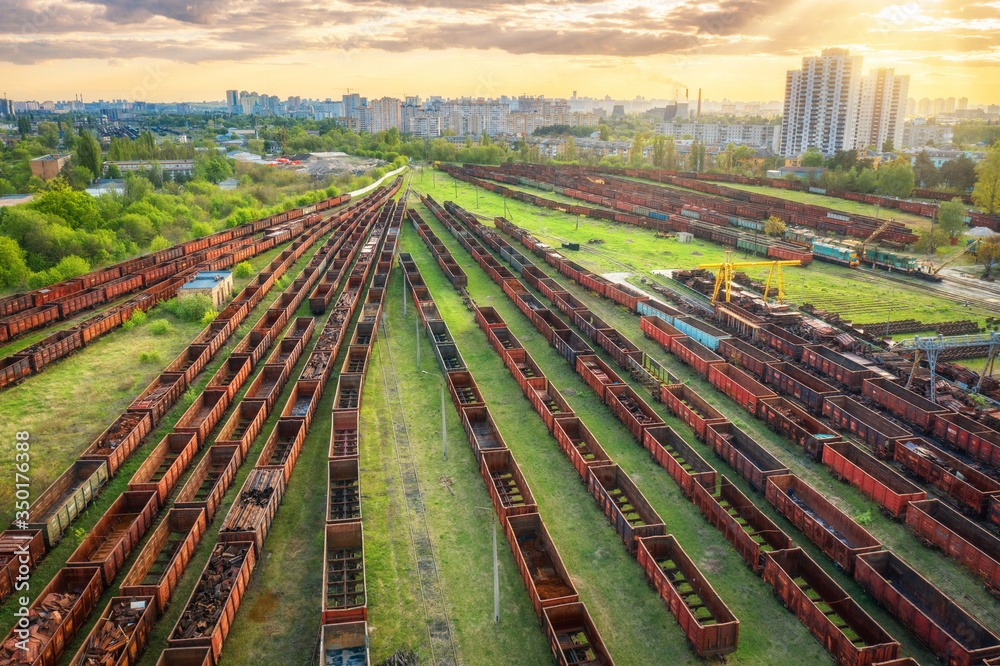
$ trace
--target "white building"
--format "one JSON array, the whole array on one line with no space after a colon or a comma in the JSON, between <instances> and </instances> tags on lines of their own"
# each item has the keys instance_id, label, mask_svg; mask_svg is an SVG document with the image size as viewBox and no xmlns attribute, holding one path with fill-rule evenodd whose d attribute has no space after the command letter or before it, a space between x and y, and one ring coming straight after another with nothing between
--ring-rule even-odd
<instances>
[{"instance_id":1,"label":"white building","mask_svg":"<svg viewBox=\"0 0 1000 666\"><path fill-rule=\"evenodd\" d=\"M435 138L441 136L441 117L437 115L425 114L410 116L404 129L417 137L424 138Z\"/></svg>"},{"instance_id":2,"label":"white building","mask_svg":"<svg viewBox=\"0 0 1000 666\"><path fill-rule=\"evenodd\" d=\"M873 69L861 82L854 147L858 149L874 146L876 151L881 151L883 143L891 139L893 148L899 149L902 145L903 126L909 82L909 75L896 76L893 69Z\"/></svg>"},{"instance_id":3,"label":"white building","mask_svg":"<svg viewBox=\"0 0 1000 666\"><path fill-rule=\"evenodd\" d=\"M779 150L785 157L795 157L813 146L826 155L853 147L861 76L862 56L851 56L847 49L825 49L819 57L804 57L801 69L787 71L785 97Z\"/></svg>"},{"instance_id":4,"label":"white building","mask_svg":"<svg viewBox=\"0 0 1000 666\"><path fill-rule=\"evenodd\" d=\"M781 126L775 125L744 124L732 123L681 123L668 122L655 124L655 133L669 136L673 136L676 140L688 135L703 144L725 146L730 143L755 147L764 147L776 152L779 146Z\"/></svg>"}]
</instances>

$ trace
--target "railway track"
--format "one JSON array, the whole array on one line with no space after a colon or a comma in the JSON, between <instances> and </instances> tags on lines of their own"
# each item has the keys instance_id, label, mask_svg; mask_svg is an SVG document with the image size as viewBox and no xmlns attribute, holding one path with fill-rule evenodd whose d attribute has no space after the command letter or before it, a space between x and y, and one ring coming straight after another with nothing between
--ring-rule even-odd
<instances>
[{"instance_id":1,"label":"railway track","mask_svg":"<svg viewBox=\"0 0 1000 666\"><path fill-rule=\"evenodd\" d=\"M406 515L417 572L422 604L427 627L432 663L447 666L457 665L457 650L429 532L416 463L409 437L393 356L387 340L388 334L384 319L380 319L377 340L379 356L395 446L397 461L405 503Z\"/></svg>"},{"instance_id":2,"label":"railway track","mask_svg":"<svg viewBox=\"0 0 1000 666\"><path fill-rule=\"evenodd\" d=\"M874 279L865 282L874 283L880 279L890 281L919 289L956 304L973 306L984 309L988 315L995 313L1000 306L1000 297L994 300L960 295L954 293L953 291L932 286L928 283L916 283L910 280L893 276L883 271L875 271L864 268L856 269L860 274L872 276ZM967 281L948 279L961 284ZM856 276L847 278L857 280Z\"/></svg>"}]
</instances>

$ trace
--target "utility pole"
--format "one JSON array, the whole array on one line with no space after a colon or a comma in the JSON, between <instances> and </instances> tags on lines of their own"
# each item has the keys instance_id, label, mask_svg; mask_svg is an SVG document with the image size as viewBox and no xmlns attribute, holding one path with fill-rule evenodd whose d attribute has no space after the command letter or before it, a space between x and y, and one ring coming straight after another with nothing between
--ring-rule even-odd
<instances>
[{"instance_id":1,"label":"utility pole","mask_svg":"<svg viewBox=\"0 0 1000 666\"><path fill-rule=\"evenodd\" d=\"M441 388L441 407L442 429L442 440L443 460L447 462L447 446L446 423L445 398L445 393L444 389L445 385L445 381L443 377L424 371L420 371L421 373L436 377L441 381L440 390Z\"/></svg>"},{"instance_id":2,"label":"utility pole","mask_svg":"<svg viewBox=\"0 0 1000 666\"><path fill-rule=\"evenodd\" d=\"M498 562L497 539L497 524L495 512L493 506L477 506L473 508L478 510L489 511L492 516L493 538L493 555L494 601L494 615L493 620L495 625L498 625L500 620L499 609L499 577Z\"/></svg>"},{"instance_id":3,"label":"utility pole","mask_svg":"<svg viewBox=\"0 0 1000 666\"><path fill-rule=\"evenodd\" d=\"M421 373L420 360L420 317L418 312L415 318L415 328L416 350L417 371Z\"/></svg>"}]
</instances>

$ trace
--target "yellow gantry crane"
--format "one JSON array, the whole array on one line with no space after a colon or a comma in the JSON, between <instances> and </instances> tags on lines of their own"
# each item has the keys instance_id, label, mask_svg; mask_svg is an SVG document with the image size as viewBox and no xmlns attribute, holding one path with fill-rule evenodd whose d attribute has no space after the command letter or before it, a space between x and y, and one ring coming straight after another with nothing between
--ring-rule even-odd
<instances>
[{"instance_id":1,"label":"yellow gantry crane","mask_svg":"<svg viewBox=\"0 0 1000 666\"><path fill-rule=\"evenodd\" d=\"M802 265L800 260L786 260L755 262L733 262L731 259L732 251L726 251L726 259L724 263L706 264L699 264L698 269L716 270L716 279L712 299L713 306L718 299L720 291L724 288L725 292L725 301L730 303L731 293L731 287L736 268L770 266L770 269L764 293L765 301L769 294L773 277L777 277L778 302L784 301L784 291L782 266Z\"/></svg>"}]
</instances>

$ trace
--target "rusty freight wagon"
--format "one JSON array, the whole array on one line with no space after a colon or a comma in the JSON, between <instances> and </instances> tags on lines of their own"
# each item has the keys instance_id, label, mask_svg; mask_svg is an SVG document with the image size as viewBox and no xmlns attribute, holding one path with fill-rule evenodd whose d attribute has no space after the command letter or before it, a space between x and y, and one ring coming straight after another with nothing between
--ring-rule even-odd
<instances>
[{"instance_id":1,"label":"rusty freight wagon","mask_svg":"<svg viewBox=\"0 0 1000 666\"><path fill-rule=\"evenodd\" d=\"M708 376L709 382L749 412L755 415L759 407L759 401L764 398L770 398L775 396L774 391L758 382L748 374L736 367L725 363L718 363L710 366Z\"/></svg>"},{"instance_id":2,"label":"rusty freight wagon","mask_svg":"<svg viewBox=\"0 0 1000 666\"><path fill-rule=\"evenodd\" d=\"M919 427L925 432L930 432L933 427L935 418L947 411L943 408L917 394L907 390L898 384L885 378L870 378L863 381L862 391L863 395L886 409L893 414Z\"/></svg>"},{"instance_id":3,"label":"rusty freight wagon","mask_svg":"<svg viewBox=\"0 0 1000 666\"><path fill-rule=\"evenodd\" d=\"M987 530L966 518L939 500L931 499L909 503L906 518L907 525L923 544L938 548L967 567L976 575L984 580L987 588L995 595L1000 595L1000 539Z\"/></svg>"},{"instance_id":4,"label":"rusty freight wagon","mask_svg":"<svg viewBox=\"0 0 1000 666\"><path fill-rule=\"evenodd\" d=\"M568 456L585 484L589 478L589 469L592 467L613 464L610 458L593 435L579 418L574 417L558 418L555 422L554 435L562 451Z\"/></svg>"},{"instance_id":5,"label":"rusty freight wagon","mask_svg":"<svg viewBox=\"0 0 1000 666\"><path fill-rule=\"evenodd\" d=\"M640 319L640 327L645 337L654 340L660 344L665 350L669 351L671 347L671 342L673 338L677 338L686 337L686 335L678 330L661 318L652 316L642 316Z\"/></svg>"},{"instance_id":6,"label":"rusty freight wagon","mask_svg":"<svg viewBox=\"0 0 1000 666\"><path fill-rule=\"evenodd\" d=\"M229 406L229 396L226 390L205 389L177 422L174 428L175 433L191 433L197 437L199 448L204 445L212 431L219 422Z\"/></svg>"},{"instance_id":7,"label":"rusty freight wagon","mask_svg":"<svg viewBox=\"0 0 1000 666\"><path fill-rule=\"evenodd\" d=\"M461 413L462 424L473 450L477 456L477 460L481 461L482 455L485 451L508 448L501 435L487 407L486 406L462 408Z\"/></svg>"},{"instance_id":8,"label":"rusty freight wagon","mask_svg":"<svg viewBox=\"0 0 1000 666\"><path fill-rule=\"evenodd\" d=\"M820 345L811 345L803 349L802 363L835 380L847 386L849 390L856 393L861 391L864 380L875 375L873 370L827 347Z\"/></svg>"},{"instance_id":9,"label":"rusty freight wagon","mask_svg":"<svg viewBox=\"0 0 1000 666\"><path fill-rule=\"evenodd\" d=\"M995 632L984 626L949 597L891 552L883 551L859 556L854 573L855 578L870 596L883 606L944 662L952 666L972 666L987 658L1000 657L1000 641Z\"/></svg>"},{"instance_id":10,"label":"rusty freight wagon","mask_svg":"<svg viewBox=\"0 0 1000 666\"><path fill-rule=\"evenodd\" d=\"M841 394L838 389L810 375L798 367L788 363L778 363L769 365L765 371L764 382L777 387L780 392L794 397L806 405L815 414L821 414L824 400L828 397Z\"/></svg>"},{"instance_id":11,"label":"rusty freight wagon","mask_svg":"<svg viewBox=\"0 0 1000 666\"><path fill-rule=\"evenodd\" d=\"M560 418L573 417L574 412L558 389L548 380L544 388L533 388L528 397L531 403L541 417L550 433L554 433L555 421Z\"/></svg>"},{"instance_id":12,"label":"rusty freight wagon","mask_svg":"<svg viewBox=\"0 0 1000 666\"><path fill-rule=\"evenodd\" d=\"M272 341L270 332L264 332L255 329L250 331L236 346L233 351L233 354L250 356L252 367L256 368L263 358L265 354L270 347Z\"/></svg>"},{"instance_id":13,"label":"rusty freight wagon","mask_svg":"<svg viewBox=\"0 0 1000 666\"><path fill-rule=\"evenodd\" d=\"M31 367L30 360L27 356L21 355L12 355L0 360L0 388L12 386L31 375Z\"/></svg>"},{"instance_id":14,"label":"rusty freight wagon","mask_svg":"<svg viewBox=\"0 0 1000 666\"><path fill-rule=\"evenodd\" d=\"M109 474L114 475L124 462L140 444L152 427L151 416L146 412L125 412L94 441L80 456L80 460L102 460L107 462Z\"/></svg>"},{"instance_id":15,"label":"rusty freight wagon","mask_svg":"<svg viewBox=\"0 0 1000 666\"><path fill-rule=\"evenodd\" d=\"M766 422L770 429L786 436L803 449L807 456L817 461L822 460L824 445L841 441L840 436L804 411L782 397L762 398L758 404L758 417Z\"/></svg>"},{"instance_id":16,"label":"rusty freight wagon","mask_svg":"<svg viewBox=\"0 0 1000 666\"><path fill-rule=\"evenodd\" d=\"M515 351L523 351L523 346L514 334L510 332L508 328L504 327L496 327L489 330L489 337L490 343L501 357L506 358L509 353Z\"/></svg>"},{"instance_id":17,"label":"rusty freight wagon","mask_svg":"<svg viewBox=\"0 0 1000 666\"><path fill-rule=\"evenodd\" d=\"M211 648L212 664L217 662L256 563L256 555L253 542L219 542L215 547L181 615L172 629L167 641L170 648Z\"/></svg>"},{"instance_id":18,"label":"rusty freight wagon","mask_svg":"<svg viewBox=\"0 0 1000 666\"><path fill-rule=\"evenodd\" d=\"M578 602L545 607L542 612L542 621L547 639L552 650L557 666L591 666L614 666L614 662L608 652L598 631L584 605Z\"/></svg>"},{"instance_id":19,"label":"rusty freight wagon","mask_svg":"<svg viewBox=\"0 0 1000 666\"><path fill-rule=\"evenodd\" d=\"M860 525L810 486L793 474L782 476L773 476L768 479L765 495L766 500L781 514L797 527L826 554L832 559L835 565L848 573L853 572L857 555L883 550L883 545Z\"/></svg>"},{"instance_id":20,"label":"rusty freight wagon","mask_svg":"<svg viewBox=\"0 0 1000 666\"><path fill-rule=\"evenodd\" d=\"M644 355L642 351L629 340L614 329L599 332L597 344L608 353L621 368L629 371L632 361L638 362L641 366Z\"/></svg>"},{"instance_id":21,"label":"rusty freight wagon","mask_svg":"<svg viewBox=\"0 0 1000 666\"><path fill-rule=\"evenodd\" d=\"M637 540L643 537L661 535L665 534L665 525L628 475L616 464L589 468L588 490L594 497L623 541L628 552L634 555L637 547Z\"/></svg>"},{"instance_id":22,"label":"rusty freight wagon","mask_svg":"<svg viewBox=\"0 0 1000 666\"><path fill-rule=\"evenodd\" d=\"M250 385L244 395L244 400L257 400L266 402L268 412L273 408L288 378L288 371L285 366L265 365Z\"/></svg>"},{"instance_id":23,"label":"rusty freight wagon","mask_svg":"<svg viewBox=\"0 0 1000 666\"><path fill-rule=\"evenodd\" d=\"M225 390L229 395L230 401L234 400L240 389L249 377L252 370L252 364L249 356L241 355L231 355L221 366L214 376L209 381L206 388L210 389Z\"/></svg>"},{"instance_id":24,"label":"rusty freight wagon","mask_svg":"<svg viewBox=\"0 0 1000 666\"><path fill-rule=\"evenodd\" d=\"M580 335L573 331L568 329L553 329L551 343L558 353L570 363L571 367L575 367L576 359L580 356L586 356L593 355L593 350Z\"/></svg>"},{"instance_id":25,"label":"rusty freight wagon","mask_svg":"<svg viewBox=\"0 0 1000 666\"><path fill-rule=\"evenodd\" d=\"M140 541L157 513L158 501L155 491L126 491L115 500L68 559L67 567L97 567L101 569L103 584L106 588L117 574L133 549Z\"/></svg>"},{"instance_id":26,"label":"rusty freight wagon","mask_svg":"<svg viewBox=\"0 0 1000 666\"><path fill-rule=\"evenodd\" d=\"M445 376L449 391L456 409L460 411L463 407L472 406L484 406L485 402L471 373L465 371L447 372Z\"/></svg>"},{"instance_id":27,"label":"rusty freight wagon","mask_svg":"<svg viewBox=\"0 0 1000 666\"><path fill-rule=\"evenodd\" d=\"M915 476L932 484L958 501L964 511L977 518L985 517L988 510L991 499L1000 499L1000 482L970 466L924 439L915 437L902 440L896 444L894 451L894 459L899 462Z\"/></svg>"},{"instance_id":28,"label":"rusty freight wagon","mask_svg":"<svg viewBox=\"0 0 1000 666\"><path fill-rule=\"evenodd\" d=\"M157 617L163 613L179 583L182 574L197 548L206 529L205 513L203 509L183 509L173 508L155 530L121 583L119 592L124 596L151 596L156 609L155 613Z\"/></svg>"},{"instance_id":29,"label":"rusty freight wagon","mask_svg":"<svg viewBox=\"0 0 1000 666\"><path fill-rule=\"evenodd\" d=\"M234 477L236 470L243 460L239 447L214 445L206 453L194 468L175 499L174 508L201 509L206 510L206 521L211 521Z\"/></svg>"},{"instance_id":30,"label":"rusty freight wagon","mask_svg":"<svg viewBox=\"0 0 1000 666\"><path fill-rule=\"evenodd\" d=\"M265 365L284 365L290 374L301 354L304 346L301 340L285 338L279 341L277 345L265 361Z\"/></svg>"},{"instance_id":31,"label":"rusty freight wagon","mask_svg":"<svg viewBox=\"0 0 1000 666\"><path fill-rule=\"evenodd\" d=\"M709 370L712 365L726 362L723 358L705 346L689 337L671 338L671 352L687 365L693 368L704 378L709 377Z\"/></svg>"},{"instance_id":32,"label":"rusty freight wagon","mask_svg":"<svg viewBox=\"0 0 1000 666\"><path fill-rule=\"evenodd\" d=\"M504 531L513 552L515 560L528 590L529 597L541 624L544 620L543 609L550 607L579 601L579 596L553 542L546 529L538 513L508 517Z\"/></svg>"},{"instance_id":33,"label":"rusty freight wagon","mask_svg":"<svg viewBox=\"0 0 1000 666\"><path fill-rule=\"evenodd\" d=\"M768 346L778 351L781 355L790 357L796 361L801 360L804 348L810 344L807 340L792 334L775 324L768 323L762 325L756 329L759 340Z\"/></svg>"},{"instance_id":34,"label":"rusty freight wagon","mask_svg":"<svg viewBox=\"0 0 1000 666\"><path fill-rule=\"evenodd\" d=\"M359 520L325 525L324 563L322 617L323 624L363 621L367 621L367 602L365 578L363 527Z\"/></svg>"},{"instance_id":35,"label":"rusty freight wagon","mask_svg":"<svg viewBox=\"0 0 1000 666\"><path fill-rule=\"evenodd\" d=\"M1000 469L1000 433L962 414L944 413L937 413L934 418L933 433L936 438L961 450L976 459L987 463Z\"/></svg>"},{"instance_id":36,"label":"rusty freight wagon","mask_svg":"<svg viewBox=\"0 0 1000 666\"><path fill-rule=\"evenodd\" d=\"M59 542L71 523L95 498L110 477L106 460L76 460L28 507L27 529L37 529L43 532L47 550L51 549Z\"/></svg>"},{"instance_id":37,"label":"rusty freight wagon","mask_svg":"<svg viewBox=\"0 0 1000 666\"><path fill-rule=\"evenodd\" d=\"M830 396L823 403L823 415L828 418L840 429L846 430L870 446L877 456L884 458L892 458L896 443L911 437L911 433L878 413L865 407L851 397L845 396Z\"/></svg>"},{"instance_id":38,"label":"rusty freight wagon","mask_svg":"<svg viewBox=\"0 0 1000 666\"><path fill-rule=\"evenodd\" d=\"M696 654L702 658L719 656L731 653L737 649L739 629L739 621L672 535L644 537L638 540L637 561L676 619Z\"/></svg>"},{"instance_id":39,"label":"rusty freight wagon","mask_svg":"<svg viewBox=\"0 0 1000 666\"><path fill-rule=\"evenodd\" d=\"M506 449L496 449L482 452L480 470L502 525L510 516L537 513L537 506L529 488L511 452Z\"/></svg>"},{"instance_id":40,"label":"rusty freight wagon","mask_svg":"<svg viewBox=\"0 0 1000 666\"><path fill-rule=\"evenodd\" d=\"M712 494L713 488L707 488L699 484L695 484L692 499L710 524L717 528L733 546L752 570L759 574L764 568L764 553L792 548L791 539L725 477L721 476L717 495Z\"/></svg>"},{"instance_id":41,"label":"rusty freight wagon","mask_svg":"<svg viewBox=\"0 0 1000 666\"><path fill-rule=\"evenodd\" d=\"M80 331L74 328L53 333L37 343L25 348L18 353L28 357L34 373L42 372L47 365L71 353L82 346L82 337Z\"/></svg>"},{"instance_id":42,"label":"rusty freight wagon","mask_svg":"<svg viewBox=\"0 0 1000 666\"><path fill-rule=\"evenodd\" d=\"M14 590L19 576L31 572L36 566L45 553L45 540L41 530L37 529L28 530L14 529L8 529L0 533L0 603L4 602Z\"/></svg>"},{"instance_id":43,"label":"rusty freight wagon","mask_svg":"<svg viewBox=\"0 0 1000 666\"><path fill-rule=\"evenodd\" d=\"M280 416L281 420L299 420L304 422L306 431L310 426L322 393L322 387L319 380L306 380L300 379L292 386L292 391Z\"/></svg>"},{"instance_id":44,"label":"rusty freight wagon","mask_svg":"<svg viewBox=\"0 0 1000 666\"><path fill-rule=\"evenodd\" d=\"M858 605L843 589L799 548L765 554L763 580L773 586L777 595L788 609L795 614L839 664L855 666L868 666L898 657L900 645Z\"/></svg>"},{"instance_id":45,"label":"rusty freight wagon","mask_svg":"<svg viewBox=\"0 0 1000 666\"><path fill-rule=\"evenodd\" d=\"M649 451L654 461L666 470L679 486L685 497L691 497L694 485L702 485L713 489L716 484L716 471L670 427L662 425L645 429L642 445Z\"/></svg>"},{"instance_id":46,"label":"rusty freight wagon","mask_svg":"<svg viewBox=\"0 0 1000 666\"><path fill-rule=\"evenodd\" d=\"M30 664L34 666L55 666L86 620L99 598L103 587L100 570L96 567L76 568L67 567L59 570L28 608L26 630L31 633L27 639L29 661L24 661L25 652L15 643L22 639L15 634L16 627L10 632L0 648L0 663L19 664Z\"/></svg>"},{"instance_id":47,"label":"rusty freight wagon","mask_svg":"<svg viewBox=\"0 0 1000 666\"><path fill-rule=\"evenodd\" d=\"M306 425L302 420L281 418L274 426L256 462L255 468L259 470L278 470L282 472L285 484L287 484L301 451L307 429Z\"/></svg>"},{"instance_id":48,"label":"rusty freight wagon","mask_svg":"<svg viewBox=\"0 0 1000 666\"><path fill-rule=\"evenodd\" d=\"M193 434L168 433L149 454L133 475L128 484L128 491L154 491L157 496L157 508L165 506L172 491L192 460L198 448L197 440Z\"/></svg>"},{"instance_id":49,"label":"rusty freight wagon","mask_svg":"<svg viewBox=\"0 0 1000 666\"><path fill-rule=\"evenodd\" d=\"M595 315L588 310L584 309L574 311L572 315L572 321L586 337L596 344L599 344L600 336L603 332L611 330L611 326Z\"/></svg>"},{"instance_id":50,"label":"rusty freight wagon","mask_svg":"<svg viewBox=\"0 0 1000 666\"><path fill-rule=\"evenodd\" d=\"M604 399L605 403L611 406L613 412L639 443L643 442L643 433L647 428L663 426L664 422L635 392L629 385L606 385Z\"/></svg>"},{"instance_id":51,"label":"rusty freight wagon","mask_svg":"<svg viewBox=\"0 0 1000 666\"><path fill-rule=\"evenodd\" d=\"M856 487L879 504L887 515L895 519L901 518L906 512L906 505L910 502L926 499L926 492L886 465L860 448L849 442L828 443L823 450L822 462L828 466L835 478L847 482Z\"/></svg>"},{"instance_id":52,"label":"rusty freight wagon","mask_svg":"<svg viewBox=\"0 0 1000 666\"><path fill-rule=\"evenodd\" d=\"M530 397L533 390L537 388L542 388L546 386L547 380L545 376L531 357L524 349L515 349L504 355L505 362L515 380L522 390L526 398Z\"/></svg>"},{"instance_id":53,"label":"rusty freight wagon","mask_svg":"<svg viewBox=\"0 0 1000 666\"><path fill-rule=\"evenodd\" d=\"M759 379L763 379L768 364L780 362L780 359L737 338L731 337L720 340L718 352L721 355L733 365L754 375Z\"/></svg>"},{"instance_id":54,"label":"rusty freight wagon","mask_svg":"<svg viewBox=\"0 0 1000 666\"><path fill-rule=\"evenodd\" d=\"M153 424L157 423L176 402L187 388L187 383L183 373L162 373L130 404L127 411L132 412L145 411L149 413Z\"/></svg>"},{"instance_id":55,"label":"rusty freight wagon","mask_svg":"<svg viewBox=\"0 0 1000 666\"><path fill-rule=\"evenodd\" d=\"M359 410L342 410L333 412L331 428L329 459L358 458L359 454Z\"/></svg>"},{"instance_id":56,"label":"rusty freight wagon","mask_svg":"<svg viewBox=\"0 0 1000 666\"><path fill-rule=\"evenodd\" d=\"M789 474L788 467L786 467L751 437L730 422L717 423L708 426L706 442L718 456L724 460L758 492L764 492L768 476Z\"/></svg>"},{"instance_id":57,"label":"rusty freight wagon","mask_svg":"<svg viewBox=\"0 0 1000 666\"><path fill-rule=\"evenodd\" d=\"M349 665L368 666L370 662L369 657L367 623L363 621L324 625L321 627L320 646L324 664L340 662Z\"/></svg>"},{"instance_id":58,"label":"rusty freight wagon","mask_svg":"<svg viewBox=\"0 0 1000 666\"><path fill-rule=\"evenodd\" d=\"M108 664L112 666L132 666L137 663L149 640L156 615L152 596L123 596L112 597L89 634L69 664L69 666L90 666L94 664Z\"/></svg>"},{"instance_id":59,"label":"rusty freight wagon","mask_svg":"<svg viewBox=\"0 0 1000 666\"><path fill-rule=\"evenodd\" d=\"M663 384L660 388L661 402L666 404L670 411L693 429L697 438L705 442L707 426L712 425L726 423L727 419L692 389L685 384Z\"/></svg>"},{"instance_id":60,"label":"rusty freight wagon","mask_svg":"<svg viewBox=\"0 0 1000 666\"><path fill-rule=\"evenodd\" d=\"M574 313L586 309L586 305L570 293L563 291L553 292L552 299L558 310L568 317L573 317Z\"/></svg>"},{"instance_id":61,"label":"rusty freight wagon","mask_svg":"<svg viewBox=\"0 0 1000 666\"><path fill-rule=\"evenodd\" d=\"M245 459L256 438L259 434L268 415L267 404L262 400L249 400L245 399L237 405L232 414L220 430L215 441L215 445L234 446L239 447L241 460Z\"/></svg>"},{"instance_id":62,"label":"rusty freight wagon","mask_svg":"<svg viewBox=\"0 0 1000 666\"><path fill-rule=\"evenodd\" d=\"M494 328L506 328L506 323L499 314L493 307L476 307L476 319L478 324L485 334L489 335L489 331Z\"/></svg>"},{"instance_id":63,"label":"rusty freight wagon","mask_svg":"<svg viewBox=\"0 0 1000 666\"><path fill-rule=\"evenodd\" d=\"M583 379L596 393L601 402L607 402L606 397L607 386L625 386L623 382L612 369L597 356L578 356L575 367L577 372Z\"/></svg>"},{"instance_id":64,"label":"rusty freight wagon","mask_svg":"<svg viewBox=\"0 0 1000 666\"><path fill-rule=\"evenodd\" d=\"M219 542L251 542L255 550L255 554L259 554L283 495L286 487L285 477L281 469L255 469L251 470L225 518L219 533Z\"/></svg>"},{"instance_id":65,"label":"rusty freight wagon","mask_svg":"<svg viewBox=\"0 0 1000 666\"><path fill-rule=\"evenodd\" d=\"M183 373L186 382L189 386L193 384L195 379L208 362L211 356L208 345L196 345L192 344L179 354L165 369L165 373Z\"/></svg>"},{"instance_id":66,"label":"rusty freight wagon","mask_svg":"<svg viewBox=\"0 0 1000 666\"><path fill-rule=\"evenodd\" d=\"M214 355L228 339L234 328L229 320L221 319L217 319L213 321L194 338L193 344L208 345L210 357Z\"/></svg>"},{"instance_id":67,"label":"rusty freight wagon","mask_svg":"<svg viewBox=\"0 0 1000 666\"><path fill-rule=\"evenodd\" d=\"M326 522L331 523L361 520L361 505L360 472L358 459L346 458L328 461L328 485Z\"/></svg>"}]
</instances>

